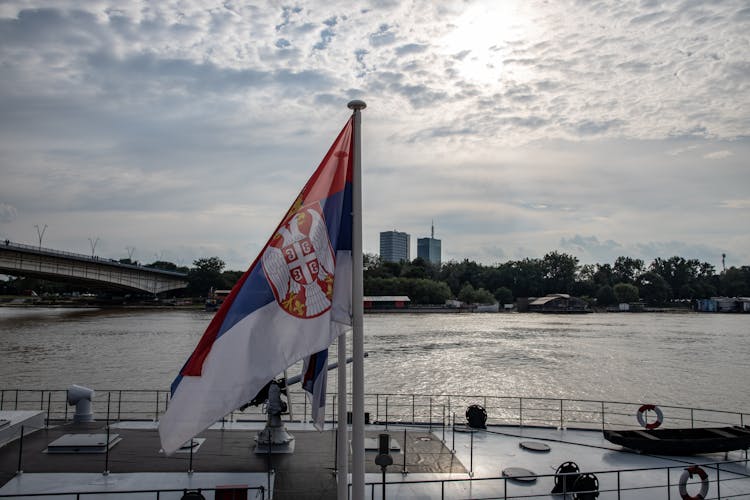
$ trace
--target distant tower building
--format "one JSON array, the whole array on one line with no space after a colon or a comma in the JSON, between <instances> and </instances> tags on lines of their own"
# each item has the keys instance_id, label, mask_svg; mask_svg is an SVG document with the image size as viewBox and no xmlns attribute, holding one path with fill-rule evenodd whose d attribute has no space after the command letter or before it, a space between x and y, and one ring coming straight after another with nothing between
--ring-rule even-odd
<instances>
[{"instance_id":1,"label":"distant tower building","mask_svg":"<svg viewBox=\"0 0 750 500\"><path fill-rule=\"evenodd\" d=\"M395 231L380 232L380 256L383 261L395 262L406 261L410 261L410 235L406 233Z\"/></svg>"},{"instance_id":2,"label":"distant tower building","mask_svg":"<svg viewBox=\"0 0 750 500\"><path fill-rule=\"evenodd\" d=\"M441 240L434 238L434 222L431 228L431 237L427 238L419 238L417 241L417 256L435 265L441 265Z\"/></svg>"}]
</instances>

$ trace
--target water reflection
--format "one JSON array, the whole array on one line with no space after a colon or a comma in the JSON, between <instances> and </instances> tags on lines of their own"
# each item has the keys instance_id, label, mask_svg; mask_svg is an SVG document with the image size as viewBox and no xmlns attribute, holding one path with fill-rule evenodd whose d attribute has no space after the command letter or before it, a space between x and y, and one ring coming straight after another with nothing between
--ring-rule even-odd
<instances>
[{"instance_id":1,"label":"water reflection","mask_svg":"<svg viewBox=\"0 0 750 500\"><path fill-rule=\"evenodd\" d=\"M369 392L423 392L462 394L511 395L643 401L750 411L750 396L744 385L750 374L750 348L746 315L593 314L582 316L554 316L531 314L404 315L366 315L365 320L365 349L371 354L365 363L366 387ZM5 388L64 388L74 382L100 389L166 389L195 346L212 316L198 310L93 310L0 308L0 377ZM335 391L335 375L329 378L329 392ZM333 361L337 353L334 346L330 356ZM297 374L299 363L288 374Z\"/></svg>"}]
</instances>

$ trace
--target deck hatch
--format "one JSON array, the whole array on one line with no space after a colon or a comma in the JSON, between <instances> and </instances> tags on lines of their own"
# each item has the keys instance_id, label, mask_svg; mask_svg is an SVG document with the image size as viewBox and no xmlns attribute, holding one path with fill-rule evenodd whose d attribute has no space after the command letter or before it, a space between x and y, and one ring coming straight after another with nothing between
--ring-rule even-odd
<instances>
[{"instance_id":1,"label":"deck hatch","mask_svg":"<svg viewBox=\"0 0 750 500\"><path fill-rule=\"evenodd\" d=\"M80 454L104 453L123 439L117 434L79 434L66 434L57 439L49 444L45 452L49 454L63 453ZM109 441L106 440L109 436Z\"/></svg>"},{"instance_id":2,"label":"deck hatch","mask_svg":"<svg viewBox=\"0 0 750 500\"><path fill-rule=\"evenodd\" d=\"M365 451L376 451L379 449L378 438L370 437L365 437ZM391 437L389 443L389 451L400 453L401 447L398 441L393 437Z\"/></svg>"}]
</instances>

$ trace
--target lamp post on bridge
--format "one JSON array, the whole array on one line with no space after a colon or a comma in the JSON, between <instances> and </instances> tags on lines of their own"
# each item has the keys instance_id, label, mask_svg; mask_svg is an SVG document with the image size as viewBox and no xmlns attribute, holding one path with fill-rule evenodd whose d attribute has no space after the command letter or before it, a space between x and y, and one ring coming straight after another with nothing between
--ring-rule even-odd
<instances>
[{"instance_id":1,"label":"lamp post on bridge","mask_svg":"<svg viewBox=\"0 0 750 500\"><path fill-rule=\"evenodd\" d=\"M94 257L95 253L95 248L98 242L99 242L99 238L97 237L93 242L91 238L88 238L89 243L90 242L92 253L92 258Z\"/></svg>"},{"instance_id":2,"label":"lamp post on bridge","mask_svg":"<svg viewBox=\"0 0 750 500\"><path fill-rule=\"evenodd\" d=\"M42 246L42 242L44 234L48 226L47 224L44 224L44 226L40 231L40 229L39 225L33 225L36 229L38 234L39 246L39 250L41 250Z\"/></svg>"}]
</instances>

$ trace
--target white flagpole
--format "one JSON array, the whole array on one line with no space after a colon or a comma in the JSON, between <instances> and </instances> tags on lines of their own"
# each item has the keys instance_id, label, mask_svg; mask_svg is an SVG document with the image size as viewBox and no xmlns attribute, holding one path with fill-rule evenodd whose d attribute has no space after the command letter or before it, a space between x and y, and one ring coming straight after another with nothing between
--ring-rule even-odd
<instances>
[{"instance_id":1,"label":"white flagpole","mask_svg":"<svg viewBox=\"0 0 750 500\"><path fill-rule=\"evenodd\" d=\"M337 424L337 485L337 498L340 500L346 500L348 496L348 442L347 409L347 379L346 372L347 368L346 357L346 334L343 334L338 337L338 398L339 402Z\"/></svg>"},{"instance_id":2,"label":"white flagpole","mask_svg":"<svg viewBox=\"0 0 750 500\"><path fill-rule=\"evenodd\" d=\"M354 126L353 189L352 200L353 204L352 269L352 314L353 340L352 353L353 357L352 370L352 490L351 499L356 500L364 500L365 493L364 408L364 345L363 322L363 266L362 243L362 193L361 170L361 115L360 111L366 107L365 101L353 100L348 103L348 107L353 110L354 118Z\"/></svg>"}]
</instances>

